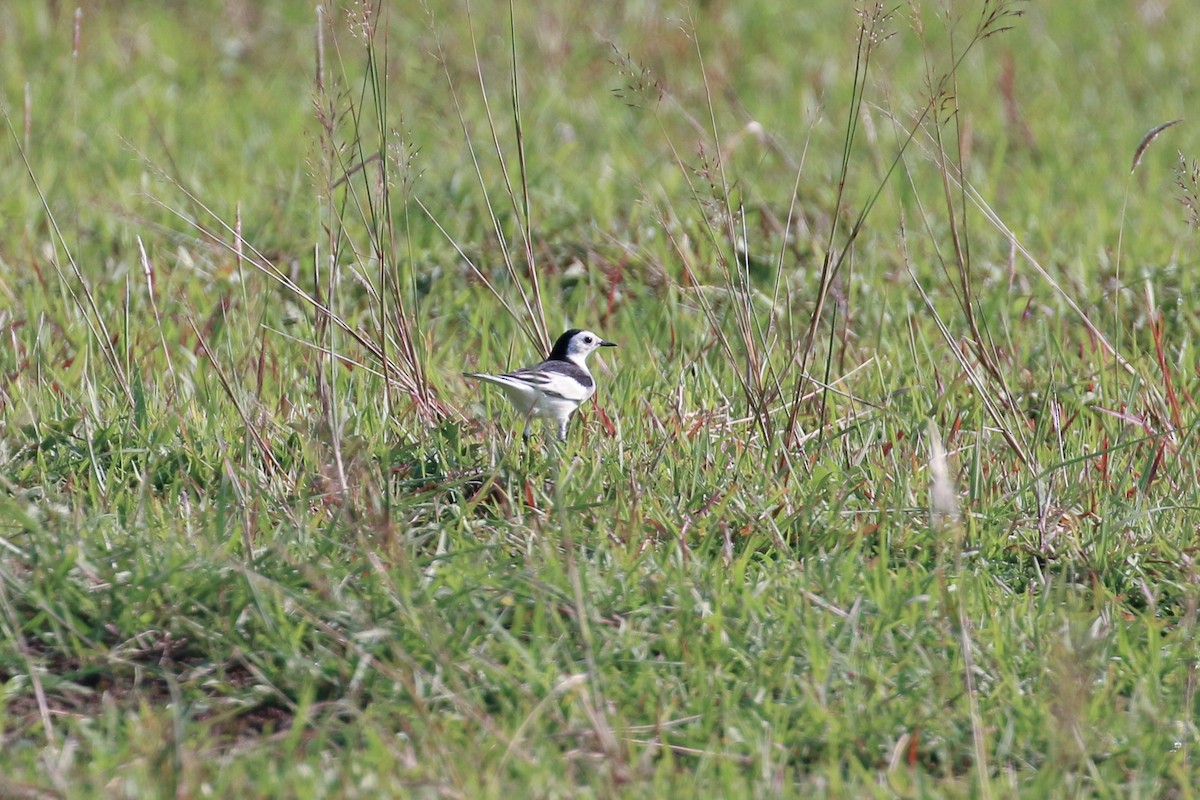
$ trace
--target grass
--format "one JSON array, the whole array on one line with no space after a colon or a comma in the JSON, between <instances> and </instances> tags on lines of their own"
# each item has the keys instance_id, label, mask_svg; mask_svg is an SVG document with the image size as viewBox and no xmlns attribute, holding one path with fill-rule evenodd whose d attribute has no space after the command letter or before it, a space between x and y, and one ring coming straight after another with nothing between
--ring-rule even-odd
<instances>
[{"instance_id":1,"label":"grass","mask_svg":"<svg viewBox=\"0 0 1200 800\"><path fill-rule=\"evenodd\" d=\"M83 10L31 4L0 10L0 84L7 121L0 167L0 742L0 795L24 797L355 797L1194 796L1197 640L1196 318L1189 308L1197 185L1188 121L1144 136L1196 104L1191 51L1199 23L1178 4L1017 5L983 1L882 8L835 3L799 10L767 2L672 7L559 3L310 8L284 3L107 3ZM588 326L622 346L593 359L599 390L563 445L520 443L521 422L496 394L476 392L460 373L529 364L569 325Z\"/></svg>"}]
</instances>

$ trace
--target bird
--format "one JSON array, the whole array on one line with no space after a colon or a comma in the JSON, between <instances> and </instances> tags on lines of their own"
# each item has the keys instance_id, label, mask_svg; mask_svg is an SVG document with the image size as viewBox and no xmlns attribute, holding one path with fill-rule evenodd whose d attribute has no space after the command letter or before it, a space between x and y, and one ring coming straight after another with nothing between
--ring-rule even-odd
<instances>
[{"instance_id":1,"label":"bird","mask_svg":"<svg viewBox=\"0 0 1200 800\"><path fill-rule=\"evenodd\" d=\"M592 331L581 329L570 329L558 337L548 357L538 364L511 372L496 375L485 373L464 373L465 377L471 378L500 386L513 406L525 416L524 439L530 439L532 419L539 417L557 422L559 439L565 441L568 423L575 411L595 393L595 383L586 363L587 356L602 347L616 347L616 343L604 340Z\"/></svg>"}]
</instances>

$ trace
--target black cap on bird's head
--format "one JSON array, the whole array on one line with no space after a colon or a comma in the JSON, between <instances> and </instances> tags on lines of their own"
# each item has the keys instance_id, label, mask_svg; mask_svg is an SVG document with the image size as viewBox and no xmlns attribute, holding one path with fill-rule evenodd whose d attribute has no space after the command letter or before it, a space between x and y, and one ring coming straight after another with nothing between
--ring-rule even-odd
<instances>
[{"instance_id":1,"label":"black cap on bird's head","mask_svg":"<svg viewBox=\"0 0 1200 800\"><path fill-rule=\"evenodd\" d=\"M616 347L616 343L603 340L593 332L582 329L569 329L557 339L547 360L556 361L583 361L591 352L600 347Z\"/></svg>"}]
</instances>

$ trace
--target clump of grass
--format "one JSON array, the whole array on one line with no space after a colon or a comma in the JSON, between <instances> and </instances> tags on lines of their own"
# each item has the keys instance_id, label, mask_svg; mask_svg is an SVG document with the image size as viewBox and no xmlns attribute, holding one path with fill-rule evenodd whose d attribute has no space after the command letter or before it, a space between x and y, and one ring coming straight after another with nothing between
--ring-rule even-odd
<instances>
[{"instance_id":1,"label":"clump of grass","mask_svg":"<svg viewBox=\"0 0 1200 800\"><path fill-rule=\"evenodd\" d=\"M1194 228L1200 227L1200 162L1194 159L1190 161L1180 152L1179 162L1175 170L1175 180L1179 190L1179 201L1186 211L1188 224Z\"/></svg>"}]
</instances>

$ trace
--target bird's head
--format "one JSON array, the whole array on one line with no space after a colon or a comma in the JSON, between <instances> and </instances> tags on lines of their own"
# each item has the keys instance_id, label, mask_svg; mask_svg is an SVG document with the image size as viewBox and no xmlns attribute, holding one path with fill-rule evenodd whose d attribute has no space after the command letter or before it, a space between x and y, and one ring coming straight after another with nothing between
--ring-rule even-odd
<instances>
[{"instance_id":1,"label":"bird's head","mask_svg":"<svg viewBox=\"0 0 1200 800\"><path fill-rule=\"evenodd\" d=\"M604 340L592 331L580 329L572 329L563 333L557 340L547 360L558 360L569 361L583 366L588 356L597 349L601 347L616 347L615 343Z\"/></svg>"}]
</instances>

